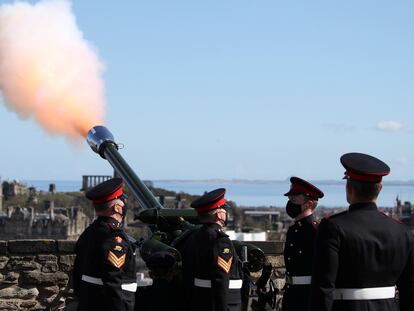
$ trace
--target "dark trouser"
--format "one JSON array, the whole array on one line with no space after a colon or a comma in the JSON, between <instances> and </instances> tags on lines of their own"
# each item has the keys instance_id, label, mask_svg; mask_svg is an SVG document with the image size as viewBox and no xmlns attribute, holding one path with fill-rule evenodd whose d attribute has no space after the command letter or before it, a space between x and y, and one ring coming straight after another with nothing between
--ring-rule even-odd
<instances>
[{"instance_id":1,"label":"dark trouser","mask_svg":"<svg viewBox=\"0 0 414 311\"><path fill-rule=\"evenodd\" d=\"M286 285L282 303L282 311L305 311L309 310L309 305L310 285L289 285L289 289Z\"/></svg>"}]
</instances>

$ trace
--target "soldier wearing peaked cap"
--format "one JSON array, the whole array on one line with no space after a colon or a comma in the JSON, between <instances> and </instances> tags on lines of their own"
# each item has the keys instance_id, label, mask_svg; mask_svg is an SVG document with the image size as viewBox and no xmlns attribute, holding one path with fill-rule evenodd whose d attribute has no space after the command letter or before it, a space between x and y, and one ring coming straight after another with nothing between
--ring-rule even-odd
<instances>
[{"instance_id":1,"label":"soldier wearing peaked cap","mask_svg":"<svg viewBox=\"0 0 414 311\"><path fill-rule=\"evenodd\" d=\"M294 223L288 228L284 250L284 258L286 269L286 281L282 303L282 311L294 311L299 310L304 311L308 310L311 278L314 243L318 224L313 216L313 212L317 205L318 200L324 196L323 192L309 182L297 177L290 178L291 185L290 189L285 195L289 199L286 205L286 211L289 216L294 219Z\"/></svg>"},{"instance_id":2,"label":"soldier wearing peaked cap","mask_svg":"<svg viewBox=\"0 0 414 311\"><path fill-rule=\"evenodd\" d=\"M389 174L390 168L382 161L369 155L358 153L349 153L341 156L341 163L345 167L346 189L347 200L350 205L347 211L335 215L323 220L319 226L316 241L314 266L312 278L310 306L312 311L326 311L330 310L351 311L384 311L393 310L410 311L414 310L414 237L407 227L378 211L376 204L376 200L382 188L382 177ZM398 290L399 301L396 298L396 286Z\"/></svg>"},{"instance_id":3,"label":"soldier wearing peaked cap","mask_svg":"<svg viewBox=\"0 0 414 311\"><path fill-rule=\"evenodd\" d=\"M198 213L202 226L193 233L186 241L182 251L182 259L185 287L186 299L188 303L187 309L193 311L215 311L240 310L241 304L241 286L242 288L241 271L238 257L230 238L221 230L225 225L227 220L226 201L224 197L226 189L220 188L207 193L198 199L194 201L191 205Z\"/></svg>"},{"instance_id":4,"label":"soldier wearing peaked cap","mask_svg":"<svg viewBox=\"0 0 414 311\"><path fill-rule=\"evenodd\" d=\"M85 196L92 201L98 218L80 235L75 248L76 256L74 267L74 290L79 299L78 311L106 310L111 311L130 311L134 309L136 285L135 253L134 246L130 243L126 234L123 229L122 221L126 214L126 198L122 191L123 181L119 178L113 178L98 185L88 191Z\"/></svg>"}]
</instances>

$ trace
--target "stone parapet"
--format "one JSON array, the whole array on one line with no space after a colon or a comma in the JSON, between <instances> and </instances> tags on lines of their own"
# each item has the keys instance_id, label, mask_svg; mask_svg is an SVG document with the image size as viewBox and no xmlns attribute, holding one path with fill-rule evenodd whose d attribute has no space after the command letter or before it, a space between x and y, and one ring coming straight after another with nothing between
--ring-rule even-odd
<instances>
[{"instance_id":1,"label":"stone parapet","mask_svg":"<svg viewBox=\"0 0 414 311\"><path fill-rule=\"evenodd\" d=\"M74 300L73 291L71 287L71 278L75 256L74 251L76 242L63 240L10 240L8 241L0 241L0 310L20 310L24 311L45 310L72 310ZM249 242L261 248L274 268L272 276L273 281L280 293L283 288L285 272L283 257L283 242L268 241L270 242ZM278 301L280 302L281 295L278 293ZM252 277L258 277L258 273Z\"/></svg>"},{"instance_id":2,"label":"stone parapet","mask_svg":"<svg viewBox=\"0 0 414 311\"><path fill-rule=\"evenodd\" d=\"M56 310L65 308L65 304L73 300L73 295L70 283L74 260L74 251L75 241L37 240L10 240L8 241L0 241L0 310Z\"/></svg>"}]
</instances>

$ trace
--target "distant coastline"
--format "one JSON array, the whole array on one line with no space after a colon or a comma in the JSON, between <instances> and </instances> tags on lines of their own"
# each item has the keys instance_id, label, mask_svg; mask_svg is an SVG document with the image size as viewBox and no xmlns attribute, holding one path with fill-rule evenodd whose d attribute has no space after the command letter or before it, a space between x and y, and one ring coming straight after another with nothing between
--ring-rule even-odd
<instances>
[{"instance_id":1,"label":"distant coastline","mask_svg":"<svg viewBox=\"0 0 414 311\"><path fill-rule=\"evenodd\" d=\"M215 184L219 183L230 184L278 184L289 182L289 178L282 180L272 180L250 179L223 179L219 178L215 179L211 179L147 179L155 183L189 183L208 184L210 183ZM81 184L81 180L59 179L15 179L27 184L42 183L63 183L72 184L77 183ZM414 180L384 180L383 183L385 185L403 185L414 186ZM310 180L310 182L321 185L333 185L344 184L344 180Z\"/></svg>"},{"instance_id":2,"label":"distant coastline","mask_svg":"<svg viewBox=\"0 0 414 311\"><path fill-rule=\"evenodd\" d=\"M279 184L288 182L289 178L284 180L270 180L248 179L160 179L150 180L155 183L159 182L160 183L195 183L206 184L210 183L215 184L217 183L232 184ZM321 185L337 185L344 184L344 180L310 180L310 182ZM393 180L389 181L384 181L383 184L386 185L399 185L414 186L414 180L406 180L408 181L400 180Z\"/></svg>"},{"instance_id":3,"label":"distant coastline","mask_svg":"<svg viewBox=\"0 0 414 311\"><path fill-rule=\"evenodd\" d=\"M182 179L159 179L151 181L155 187L173 191L177 193L183 192L193 195L200 195L207 191L222 187L227 189L226 195L228 199L234 201L238 206L259 207L263 206L284 207L286 203L286 198L283 194L289 189L290 185L289 179L283 180L259 180L237 179L202 179L198 180ZM407 201L414 202L414 180L406 181L385 181L384 186L378 200L378 207L394 207L397 198L404 202ZM342 207L348 206L345 194L345 180L321 180L312 182L325 193L324 199L320 200L319 205L331 208ZM49 191L49 184L54 183L58 192L79 192L82 186L81 179L77 180L19 180L29 186L33 186L40 191Z\"/></svg>"}]
</instances>

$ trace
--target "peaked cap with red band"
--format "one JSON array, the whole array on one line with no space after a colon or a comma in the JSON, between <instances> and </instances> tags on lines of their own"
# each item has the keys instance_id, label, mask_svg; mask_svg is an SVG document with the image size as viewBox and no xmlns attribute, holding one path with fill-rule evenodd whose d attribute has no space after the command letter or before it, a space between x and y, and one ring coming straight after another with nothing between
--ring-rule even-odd
<instances>
[{"instance_id":1,"label":"peaked cap with red band","mask_svg":"<svg viewBox=\"0 0 414 311\"><path fill-rule=\"evenodd\" d=\"M204 194L204 195L197 199L191 203L191 207L195 209L198 212L204 212L208 211L213 210L219 207L225 207L226 200L224 198L224 194L225 196L226 189L222 188L219 188Z\"/></svg>"},{"instance_id":2,"label":"peaked cap with red band","mask_svg":"<svg viewBox=\"0 0 414 311\"><path fill-rule=\"evenodd\" d=\"M382 181L382 177L388 175L390 172L390 168L387 164L380 160L372 156L366 154L358 153L348 153L343 155L340 159L341 163L346 170L344 179L350 178L351 179L364 182L377 183Z\"/></svg>"},{"instance_id":3,"label":"peaked cap with red band","mask_svg":"<svg viewBox=\"0 0 414 311\"><path fill-rule=\"evenodd\" d=\"M308 182L300 178L296 177L290 177L291 187L289 191L283 195L287 196L296 195L302 194L312 198L313 199L317 200L321 198L323 198L324 194L322 191L315 186Z\"/></svg>"},{"instance_id":4,"label":"peaked cap with red band","mask_svg":"<svg viewBox=\"0 0 414 311\"><path fill-rule=\"evenodd\" d=\"M95 204L102 204L110 201L120 197L124 194L122 188L124 184L123 180L120 178L112 178L101 183L92 188L86 192L86 197L91 200Z\"/></svg>"}]
</instances>

